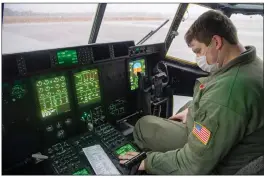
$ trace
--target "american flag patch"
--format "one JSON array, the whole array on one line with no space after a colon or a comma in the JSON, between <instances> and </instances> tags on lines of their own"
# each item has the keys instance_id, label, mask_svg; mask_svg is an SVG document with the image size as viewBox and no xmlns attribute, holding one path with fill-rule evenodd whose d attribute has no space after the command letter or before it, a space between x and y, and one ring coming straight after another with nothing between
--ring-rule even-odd
<instances>
[{"instance_id":1,"label":"american flag patch","mask_svg":"<svg viewBox=\"0 0 264 178\"><path fill-rule=\"evenodd\" d=\"M194 122L193 133L204 145L208 145L207 144L210 138L211 133L207 128L196 122Z\"/></svg>"}]
</instances>

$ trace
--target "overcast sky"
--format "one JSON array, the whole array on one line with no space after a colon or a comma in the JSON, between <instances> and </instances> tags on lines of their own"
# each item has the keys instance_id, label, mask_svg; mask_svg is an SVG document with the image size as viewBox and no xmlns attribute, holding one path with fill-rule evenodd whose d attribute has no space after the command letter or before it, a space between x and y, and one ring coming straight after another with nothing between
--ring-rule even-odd
<instances>
[{"instance_id":1,"label":"overcast sky","mask_svg":"<svg viewBox=\"0 0 264 178\"><path fill-rule=\"evenodd\" d=\"M5 7L14 10L19 11L23 11L44 12L51 12L49 13L58 12L95 12L97 5L98 4L5 4ZM175 13L177 9L178 5L179 4L108 4L106 10L109 12L151 12L170 13ZM189 9L194 12L199 13L206 11L206 8L199 6L195 5L191 5Z\"/></svg>"}]
</instances>

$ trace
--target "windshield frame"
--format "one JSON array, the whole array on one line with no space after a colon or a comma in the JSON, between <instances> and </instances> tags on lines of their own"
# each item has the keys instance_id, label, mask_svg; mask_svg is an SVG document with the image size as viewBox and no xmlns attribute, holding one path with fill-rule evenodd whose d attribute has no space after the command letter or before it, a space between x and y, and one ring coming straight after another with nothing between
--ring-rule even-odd
<instances>
[{"instance_id":1,"label":"windshield frame","mask_svg":"<svg viewBox=\"0 0 264 178\"><path fill-rule=\"evenodd\" d=\"M107 3L98 3L97 10L96 10L94 18L92 27L91 32L89 38L88 44L96 43L97 37L98 37L98 33L99 33L102 21L104 17L104 15L107 5Z\"/></svg>"}]
</instances>

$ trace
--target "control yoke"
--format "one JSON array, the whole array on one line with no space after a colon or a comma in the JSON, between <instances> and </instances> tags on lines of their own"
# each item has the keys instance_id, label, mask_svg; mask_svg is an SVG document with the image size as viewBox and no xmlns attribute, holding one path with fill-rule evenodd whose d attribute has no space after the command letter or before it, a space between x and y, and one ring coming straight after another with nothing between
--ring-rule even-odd
<instances>
[{"instance_id":1,"label":"control yoke","mask_svg":"<svg viewBox=\"0 0 264 178\"><path fill-rule=\"evenodd\" d=\"M141 73L138 73L139 81L138 102L139 110L143 110L144 115L150 115L148 114L160 116L161 109L161 105L167 102L170 97L172 97L164 89L168 89L169 79L167 67L167 65L162 61L157 64L157 65L154 69L153 74L154 72L154 75L148 78L148 77ZM155 113L155 109L156 111L158 107L159 109L158 113Z\"/></svg>"}]
</instances>

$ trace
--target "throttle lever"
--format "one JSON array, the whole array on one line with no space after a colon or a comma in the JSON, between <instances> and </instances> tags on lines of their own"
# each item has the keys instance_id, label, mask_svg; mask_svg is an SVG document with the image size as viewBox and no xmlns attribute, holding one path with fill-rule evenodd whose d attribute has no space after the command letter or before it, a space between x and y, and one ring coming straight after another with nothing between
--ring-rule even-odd
<instances>
[{"instance_id":1,"label":"throttle lever","mask_svg":"<svg viewBox=\"0 0 264 178\"><path fill-rule=\"evenodd\" d=\"M142 163L140 162L145 159L147 156L145 152L143 152L134 157L124 163L124 166L128 168L130 168L138 164L138 163Z\"/></svg>"}]
</instances>

